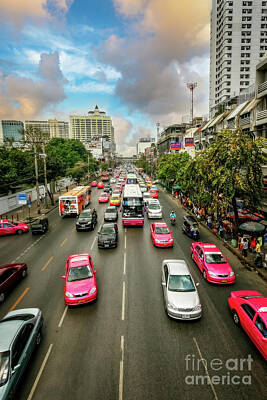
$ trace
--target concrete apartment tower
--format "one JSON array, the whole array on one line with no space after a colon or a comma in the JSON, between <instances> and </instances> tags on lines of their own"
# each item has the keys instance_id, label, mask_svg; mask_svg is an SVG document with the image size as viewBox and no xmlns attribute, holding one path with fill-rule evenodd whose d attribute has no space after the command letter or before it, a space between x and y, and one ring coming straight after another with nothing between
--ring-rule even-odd
<instances>
[{"instance_id":1,"label":"concrete apartment tower","mask_svg":"<svg viewBox=\"0 0 267 400\"><path fill-rule=\"evenodd\" d=\"M231 98L243 93L249 87L255 83L255 77L256 65L267 50L267 0L212 0L210 42L210 77L209 100L210 116L214 116L217 110L219 105L223 105Z\"/></svg>"}]
</instances>

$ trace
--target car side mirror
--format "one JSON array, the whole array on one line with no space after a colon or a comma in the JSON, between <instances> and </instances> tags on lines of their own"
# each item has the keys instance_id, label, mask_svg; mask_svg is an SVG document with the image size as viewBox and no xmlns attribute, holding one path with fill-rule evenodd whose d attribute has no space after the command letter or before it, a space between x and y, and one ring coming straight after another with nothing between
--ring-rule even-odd
<instances>
[{"instance_id":1,"label":"car side mirror","mask_svg":"<svg viewBox=\"0 0 267 400\"><path fill-rule=\"evenodd\" d=\"M95 275L98 271L96 268L94 271L94 273Z\"/></svg>"},{"instance_id":2,"label":"car side mirror","mask_svg":"<svg viewBox=\"0 0 267 400\"><path fill-rule=\"evenodd\" d=\"M225 258L227 262L229 261L229 257L227 257Z\"/></svg>"},{"instance_id":3,"label":"car side mirror","mask_svg":"<svg viewBox=\"0 0 267 400\"><path fill-rule=\"evenodd\" d=\"M196 286L199 286L201 284L198 282L197 281Z\"/></svg>"},{"instance_id":4,"label":"car side mirror","mask_svg":"<svg viewBox=\"0 0 267 400\"><path fill-rule=\"evenodd\" d=\"M162 286L166 286L166 283L162 281Z\"/></svg>"},{"instance_id":5,"label":"car side mirror","mask_svg":"<svg viewBox=\"0 0 267 400\"><path fill-rule=\"evenodd\" d=\"M21 364L17 364L13 369L12 372L12 376L21 366Z\"/></svg>"},{"instance_id":6,"label":"car side mirror","mask_svg":"<svg viewBox=\"0 0 267 400\"><path fill-rule=\"evenodd\" d=\"M64 275L60 277L63 279L65 279L67 277Z\"/></svg>"},{"instance_id":7,"label":"car side mirror","mask_svg":"<svg viewBox=\"0 0 267 400\"><path fill-rule=\"evenodd\" d=\"M170 230L170 234L171 233L174 231Z\"/></svg>"}]
</instances>

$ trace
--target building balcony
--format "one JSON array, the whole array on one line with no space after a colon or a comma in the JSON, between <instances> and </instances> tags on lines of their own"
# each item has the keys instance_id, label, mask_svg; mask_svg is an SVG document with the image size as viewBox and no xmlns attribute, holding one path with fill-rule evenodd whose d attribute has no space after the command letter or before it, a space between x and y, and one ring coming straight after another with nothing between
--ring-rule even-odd
<instances>
[{"instance_id":1,"label":"building balcony","mask_svg":"<svg viewBox=\"0 0 267 400\"><path fill-rule=\"evenodd\" d=\"M259 110L256 114L256 123L257 127L259 125L267 124L267 108L266 110L260 111Z\"/></svg>"},{"instance_id":2,"label":"building balcony","mask_svg":"<svg viewBox=\"0 0 267 400\"><path fill-rule=\"evenodd\" d=\"M260 98L266 95L267 95L267 81L264 82L258 85L257 90L257 98Z\"/></svg>"},{"instance_id":3,"label":"building balcony","mask_svg":"<svg viewBox=\"0 0 267 400\"><path fill-rule=\"evenodd\" d=\"M242 126L251 124L250 123L250 117L246 117L241 119L240 120L240 125Z\"/></svg>"}]
</instances>

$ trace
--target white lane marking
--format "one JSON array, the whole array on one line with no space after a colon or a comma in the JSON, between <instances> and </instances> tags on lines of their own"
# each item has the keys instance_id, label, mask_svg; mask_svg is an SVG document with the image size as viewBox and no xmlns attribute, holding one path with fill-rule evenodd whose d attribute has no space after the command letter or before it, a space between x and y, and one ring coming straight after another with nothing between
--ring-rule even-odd
<instances>
[{"instance_id":1,"label":"white lane marking","mask_svg":"<svg viewBox=\"0 0 267 400\"><path fill-rule=\"evenodd\" d=\"M58 325L58 328L61 328L62 325L66 315L68 308L68 306L66 306L62 316Z\"/></svg>"},{"instance_id":2,"label":"white lane marking","mask_svg":"<svg viewBox=\"0 0 267 400\"><path fill-rule=\"evenodd\" d=\"M124 252L124 267L123 274L126 275L126 252Z\"/></svg>"},{"instance_id":3,"label":"white lane marking","mask_svg":"<svg viewBox=\"0 0 267 400\"><path fill-rule=\"evenodd\" d=\"M124 336L121 336L121 352L120 367L119 384L119 400L122 400L123 398L123 377L124 359Z\"/></svg>"},{"instance_id":4,"label":"white lane marking","mask_svg":"<svg viewBox=\"0 0 267 400\"><path fill-rule=\"evenodd\" d=\"M126 234L125 236L124 245L126 251Z\"/></svg>"},{"instance_id":5,"label":"white lane marking","mask_svg":"<svg viewBox=\"0 0 267 400\"><path fill-rule=\"evenodd\" d=\"M217 400L218 400L218 396L217 395L213 384L208 371L207 366L203 357L200 350L199 346L195 337L193 337L193 340L197 348L200 358L201 361L204 367L206 373L209 379L209 383L212 389L214 395L214 399Z\"/></svg>"},{"instance_id":6,"label":"white lane marking","mask_svg":"<svg viewBox=\"0 0 267 400\"><path fill-rule=\"evenodd\" d=\"M93 242L91 246L91 251L93 248L97 237L95 237Z\"/></svg>"},{"instance_id":7,"label":"white lane marking","mask_svg":"<svg viewBox=\"0 0 267 400\"><path fill-rule=\"evenodd\" d=\"M122 313L121 317L122 321L124 321L125 315L125 282L123 282L123 286L122 301Z\"/></svg>"},{"instance_id":8,"label":"white lane marking","mask_svg":"<svg viewBox=\"0 0 267 400\"><path fill-rule=\"evenodd\" d=\"M27 400L31 400L33 397L35 391L40 379L46 364L48 360L48 359L53 347L53 344L50 344L50 345L47 352L40 369L34 383L30 393L27 399Z\"/></svg>"}]
</instances>

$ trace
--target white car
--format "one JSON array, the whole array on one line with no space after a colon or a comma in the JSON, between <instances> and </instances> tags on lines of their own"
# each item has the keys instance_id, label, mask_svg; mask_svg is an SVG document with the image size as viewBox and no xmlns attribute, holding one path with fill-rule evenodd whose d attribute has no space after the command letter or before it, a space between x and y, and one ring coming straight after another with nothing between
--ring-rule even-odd
<instances>
[{"instance_id":1,"label":"white car","mask_svg":"<svg viewBox=\"0 0 267 400\"><path fill-rule=\"evenodd\" d=\"M153 198L153 200L151 199L152 200L148 200L147 205L147 214L148 218L157 218L161 219L162 217L162 209L157 199L156 202Z\"/></svg>"},{"instance_id":2,"label":"white car","mask_svg":"<svg viewBox=\"0 0 267 400\"><path fill-rule=\"evenodd\" d=\"M201 318L202 313L202 309L197 289L198 283L196 285L184 260L164 260L162 263L162 269L161 278L164 300L164 307L167 315L173 318L183 320L195 320Z\"/></svg>"},{"instance_id":3,"label":"white car","mask_svg":"<svg viewBox=\"0 0 267 400\"><path fill-rule=\"evenodd\" d=\"M148 192L143 192L143 201L146 206L148 202L150 199L151 201L151 197Z\"/></svg>"},{"instance_id":4,"label":"white car","mask_svg":"<svg viewBox=\"0 0 267 400\"><path fill-rule=\"evenodd\" d=\"M147 192L147 188L145 184L142 183L140 184L139 185L142 193Z\"/></svg>"},{"instance_id":5,"label":"white car","mask_svg":"<svg viewBox=\"0 0 267 400\"><path fill-rule=\"evenodd\" d=\"M116 178L111 178L110 181L111 185L112 184L116 183Z\"/></svg>"}]
</instances>

